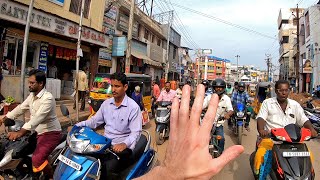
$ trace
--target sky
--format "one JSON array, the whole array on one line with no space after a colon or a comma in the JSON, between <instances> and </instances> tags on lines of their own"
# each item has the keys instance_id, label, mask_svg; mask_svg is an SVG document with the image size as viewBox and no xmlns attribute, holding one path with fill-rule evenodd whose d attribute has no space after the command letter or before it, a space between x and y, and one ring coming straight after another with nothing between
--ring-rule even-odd
<instances>
[{"instance_id":1,"label":"sky","mask_svg":"<svg viewBox=\"0 0 320 180\"><path fill-rule=\"evenodd\" d=\"M254 65L261 69L266 69L266 54L271 54L273 64L278 67L279 50L277 22L280 8L294 8L299 1L299 6L305 8L318 2L318 0L155 0L155 13L164 11L165 7L169 8L175 11L190 35L192 40L201 48L206 49L212 49L214 56L231 60L231 62L236 64L236 55L240 55L239 65ZM214 20L191 12L174 5L177 4L227 21L250 29L269 36L272 38L268 38L242 30L237 28ZM181 25L176 17L174 23L179 32ZM182 39L182 46L191 46ZM173 6L166 6L169 2L174 3ZM180 33L185 36L186 33Z\"/></svg>"}]
</instances>

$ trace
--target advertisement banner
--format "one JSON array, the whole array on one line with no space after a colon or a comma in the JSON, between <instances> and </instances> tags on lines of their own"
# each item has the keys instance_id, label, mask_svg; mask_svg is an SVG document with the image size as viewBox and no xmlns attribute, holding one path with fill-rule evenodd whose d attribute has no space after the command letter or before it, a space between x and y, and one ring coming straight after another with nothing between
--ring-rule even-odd
<instances>
[{"instance_id":1,"label":"advertisement banner","mask_svg":"<svg viewBox=\"0 0 320 180\"><path fill-rule=\"evenodd\" d=\"M46 72L47 70L48 53L48 48L49 44L45 42L41 42L39 56L39 60L38 69L43 71Z\"/></svg>"},{"instance_id":2,"label":"advertisement banner","mask_svg":"<svg viewBox=\"0 0 320 180\"><path fill-rule=\"evenodd\" d=\"M112 56L123 56L125 55L126 45L127 42L126 37L114 37L113 40L112 52Z\"/></svg>"},{"instance_id":3,"label":"advertisement banner","mask_svg":"<svg viewBox=\"0 0 320 180\"><path fill-rule=\"evenodd\" d=\"M312 61L308 59L303 59L303 73L312 73Z\"/></svg>"}]
</instances>

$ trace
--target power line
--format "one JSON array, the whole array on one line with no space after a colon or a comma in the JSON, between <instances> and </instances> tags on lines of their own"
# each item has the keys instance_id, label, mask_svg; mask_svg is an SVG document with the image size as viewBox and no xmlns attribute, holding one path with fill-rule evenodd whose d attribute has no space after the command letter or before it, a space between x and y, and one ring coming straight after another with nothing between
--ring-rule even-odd
<instances>
[{"instance_id":1,"label":"power line","mask_svg":"<svg viewBox=\"0 0 320 180\"><path fill-rule=\"evenodd\" d=\"M248 28L234 23L229 22L220 18L214 17L214 16L203 13L190 8L185 7L175 3L170 3L173 5L180 8L196 14L209 18L222 23L232 26L245 31L258 35L262 36L266 38L272 39L276 39L274 37L264 34L254 30ZM164 0L161 1L168 3L168 1Z\"/></svg>"}]
</instances>

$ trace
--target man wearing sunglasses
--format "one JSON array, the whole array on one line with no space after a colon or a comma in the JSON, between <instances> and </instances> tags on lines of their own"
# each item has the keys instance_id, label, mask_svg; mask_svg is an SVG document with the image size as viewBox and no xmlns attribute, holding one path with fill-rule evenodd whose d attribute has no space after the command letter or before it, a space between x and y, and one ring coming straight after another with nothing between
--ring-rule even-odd
<instances>
[{"instance_id":1,"label":"man wearing sunglasses","mask_svg":"<svg viewBox=\"0 0 320 180\"><path fill-rule=\"evenodd\" d=\"M290 90L290 86L288 81L282 80L276 81L275 88L277 97L267 99L263 101L261 108L257 116L257 129L260 136L258 142L258 149L255 158L255 166L256 164L255 170L256 176L260 170L257 164L259 164L257 160L263 158L264 153L257 153L262 152L266 150L271 150L273 146L273 141L269 138L265 138L270 134L271 129L278 128L282 128L290 124L296 124L302 127L309 129L312 133L312 137L317 137L318 135L317 130L316 132L311 123L304 113L302 108L299 103L293 100L288 98Z\"/></svg>"}]
</instances>

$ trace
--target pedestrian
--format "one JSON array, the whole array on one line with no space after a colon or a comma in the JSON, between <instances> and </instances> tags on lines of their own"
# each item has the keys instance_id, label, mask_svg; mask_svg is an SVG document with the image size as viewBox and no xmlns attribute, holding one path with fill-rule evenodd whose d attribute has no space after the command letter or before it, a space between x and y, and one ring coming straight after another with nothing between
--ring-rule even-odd
<instances>
[{"instance_id":1,"label":"pedestrian","mask_svg":"<svg viewBox=\"0 0 320 180\"><path fill-rule=\"evenodd\" d=\"M140 86L135 86L135 90L136 91L132 92L131 98L139 105L141 111L145 110L144 109L143 98L141 93L140 92Z\"/></svg>"},{"instance_id":2,"label":"pedestrian","mask_svg":"<svg viewBox=\"0 0 320 180\"><path fill-rule=\"evenodd\" d=\"M165 86L165 77L164 74L160 81L160 89L163 89Z\"/></svg>"},{"instance_id":3,"label":"pedestrian","mask_svg":"<svg viewBox=\"0 0 320 180\"><path fill-rule=\"evenodd\" d=\"M78 79L78 96L79 102L81 99L81 104L80 111L84 111L85 107L85 103L86 91L88 91L88 81L86 73L85 74L86 67L83 67L82 70L79 70ZM76 98L74 98L74 104L73 109L76 109ZM74 83L75 85L75 90L77 90L76 87L76 83Z\"/></svg>"}]
</instances>

